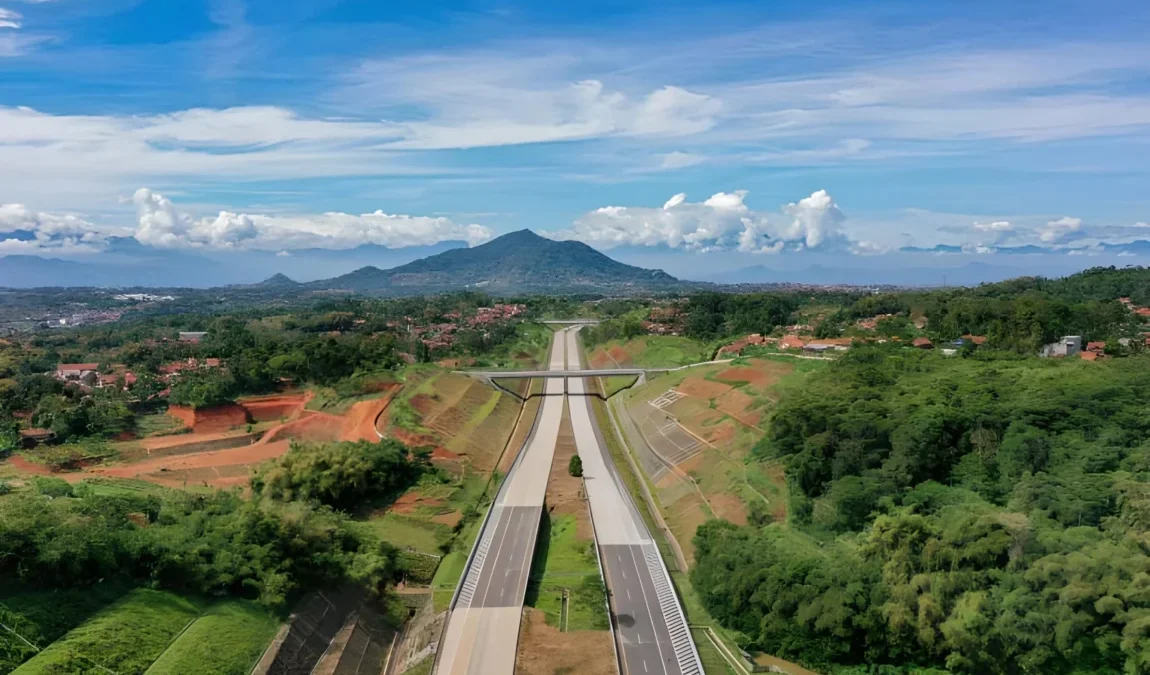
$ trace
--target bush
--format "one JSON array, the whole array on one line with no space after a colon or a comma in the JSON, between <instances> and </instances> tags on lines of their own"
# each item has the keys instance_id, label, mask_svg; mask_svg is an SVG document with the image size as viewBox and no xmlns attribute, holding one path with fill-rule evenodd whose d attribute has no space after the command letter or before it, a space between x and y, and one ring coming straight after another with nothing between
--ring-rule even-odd
<instances>
[{"instance_id":1,"label":"bush","mask_svg":"<svg viewBox=\"0 0 1150 675\"><path fill-rule=\"evenodd\" d=\"M40 496L0 500L0 577L28 587L70 587L94 583L101 579L126 576L162 587L203 595L247 597L269 607L281 607L297 589L349 582L357 583L373 594L395 576L394 550L388 545L358 537L347 518L326 508L302 503L284 504L269 500L248 501L229 491L207 496L172 491L161 498L92 495L71 499L50 499ZM137 513L146 513L149 525L139 527Z\"/></svg>"},{"instance_id":2,"label":"bush","mask_svg":"<svg viewBox=\"0 0 1150 675\"><path fill-rule=\"evenodd\" d=\"M322 444L293 443L291 451L277 460L260 467L252 477L251 484L254 493L282 501L313 500L336 508L352 509L365 499L397 494L416 482L427 468L426 455L419 453L409 459L407 447L395 440L388 439L375 443L365 441Z\"/></svg>"},{"instance_id":3,"label":"bush","mask_svg":"<svg viewBox=\"0 0 1150 675\"><path fill-rule=\"evenodd\" d=\"M34 486L38 493L54 498L73 497L73 486L61 478L53 477L37 477L33 479Z\"/></svg>"},{"instance_id":4,"label":"bush","mask_svg":"<svg viewBox=\"0 0 1150 675\"><path fill-rule=\"evenodd\" d=\"M11 485L7 482L3 480L0 480L0 496L9 494L12 490Z\"/></svg>"},{"instance_id":5,"label":"bush","mask_svg":"<svg viewBox=\"0 0 1150 675\"><path fill-rule=\"evenodd\" d=\"M571 476L576 477L583 477L583 468L581 459L577 454L571 457L568 466L568 471Z\"/></svg>"}]
</instances>

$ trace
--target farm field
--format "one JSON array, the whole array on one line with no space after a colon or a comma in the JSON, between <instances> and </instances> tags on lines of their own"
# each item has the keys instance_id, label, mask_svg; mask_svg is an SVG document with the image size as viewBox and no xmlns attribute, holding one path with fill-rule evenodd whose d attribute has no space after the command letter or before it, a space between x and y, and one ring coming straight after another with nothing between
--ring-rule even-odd
<instances>
[{"instance_id":1,"label":"farm field","mask_svg":"<svg viewBox=\"0 0 1150 675\"><path fill-rule=\"evenodd\" d=\"M751 459L751 449L764 432L763 425L775 404L780 390L826 364L820 361L765 357L745 359L683 370L650 379L647 384L621 393L614 405L617 411L625 410L632 445L660 503L666 520L689 562L693 557L693 539L696 528L711 517L720 517L744 525L752 515L760 519L781 520L785 518L786 493L781 467Z\"/></svg>"},{"instance_id":2,"label":"farm field","mask_svg":"<svg viewBox=\"0 0 1150 675\"><path fill-rule=\"evenodd\" d=\"M675 336L653 335L634 338L630 340L612 340L591 348L586 359L590 368L634 367L675 367L710 360L714 350L711 345L690 338Z\"/></svg>"}]
</instances>

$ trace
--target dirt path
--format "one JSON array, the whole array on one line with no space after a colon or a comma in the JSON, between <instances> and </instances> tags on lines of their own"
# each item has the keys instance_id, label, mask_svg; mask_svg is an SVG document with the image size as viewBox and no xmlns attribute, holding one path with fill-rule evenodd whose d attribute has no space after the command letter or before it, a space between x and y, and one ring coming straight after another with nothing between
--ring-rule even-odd
<instances>
[{"instance_id":1,"label":"dirt path","mask_svg":"<svg viewBox=\"0 0 1150 675\"><path fill-rule=\"evenodd\" d=\"M592 675L614 675L617 671L610 631L574 631L564 633L547 624L541 611L525 607L521 628L518 656L516 662L516 672L526 675L553 675L557 673L576 673Z\"/></svg>"},{"instance_id":2,"label":"dirt path","mask_svg":"<svg viewBox=\"0 0 1150 675\"><path fill-rule=\"evenodd\" d=\"M400 387L397 385L388 389L386 393L380 398L357 402L350 407L343 419L343 427L340 440L353 441L377 441L381 438L376 422L379 417L388 407Z\"/></svg>"}]
</instances>

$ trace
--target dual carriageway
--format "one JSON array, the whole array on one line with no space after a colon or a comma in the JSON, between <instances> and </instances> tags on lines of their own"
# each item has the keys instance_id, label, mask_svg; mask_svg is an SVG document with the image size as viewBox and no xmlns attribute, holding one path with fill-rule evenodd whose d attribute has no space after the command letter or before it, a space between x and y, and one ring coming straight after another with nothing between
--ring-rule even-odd
<instances>
[{"instance_id":1,"label":"dual carriageway","mask_svg":"<svg viewBox=\"0 0 1150 675\"><path fill-rule=\"evenodd\" d=\"M656 545L618 473L594 417L585 377L619 373L582 370L577 335L579 324L558 329L552 342L548 371L527 371L544 378L544 397L532 429L495 498L486 517L453 600L436 658L436 675L510 675L515 669L521 615L550 472L565 406L569 409L577 450L583 465L584 479L601 567L608 593L613 636L622 675L702 675L702 668L679 601ZM491 377L528 377L527 373L483 373Z\"/></svg>"}]
</instances>

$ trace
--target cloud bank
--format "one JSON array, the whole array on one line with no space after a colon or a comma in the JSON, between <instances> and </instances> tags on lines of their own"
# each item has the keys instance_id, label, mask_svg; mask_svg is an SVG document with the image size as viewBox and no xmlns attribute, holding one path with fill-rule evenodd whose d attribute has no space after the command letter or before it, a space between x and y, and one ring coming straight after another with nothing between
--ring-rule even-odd
<instances>
[{"instance_id":1,"label":"cloud bank","mask_svg":"<svg viewBox=\"0 0 1150 675\"><path fill-rule=\"evenodd\" d=\"M493 236L489 228L476 224L457 224L449 218L388 214L381 210L359 215L338 212L292 215L246 214L223 210L214 216L196 217L180 210L170 198L146 188L140 188L133 194L132 201L136 211L136 222L132 228L99 225L77 215L39 212L20 204L0 205L0 255L17 253L61 255L95 253L104 249L112 236L131 236L144 245L160 248L245 249L288 252L292 249L307 248L345 249L365 244L374 244L393 249L437 244L446 241L464 241L471 245L482 243Z\"/></svg>"},{"instance_id":2,"label":"cloud bank","mask_svg":"<svg viewBox=\"0 0 1150 675\"><path fill-rule=\"evenodd\" d=\"M823 249L841 249L849 243L841 230L846 217L826 191L820 190L805 198L782 207L783 215L771 215L751 209L745 202L747 190L719 192L702 202L688 202L685 192L674 195L661 208L612 206L599 208L578 218L569 229L551 233L554 238L578 240L603 250L623 246L665 246L672 249L702 252L717 251L736 251L750 253L777 253L784 250Z\"/></svg>"}]
</instances>

